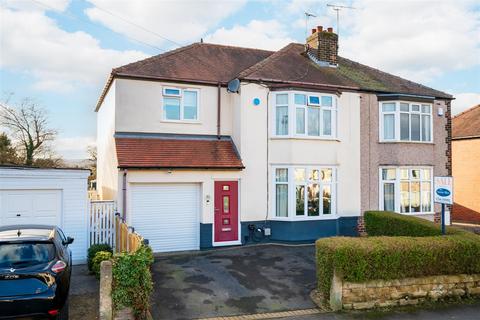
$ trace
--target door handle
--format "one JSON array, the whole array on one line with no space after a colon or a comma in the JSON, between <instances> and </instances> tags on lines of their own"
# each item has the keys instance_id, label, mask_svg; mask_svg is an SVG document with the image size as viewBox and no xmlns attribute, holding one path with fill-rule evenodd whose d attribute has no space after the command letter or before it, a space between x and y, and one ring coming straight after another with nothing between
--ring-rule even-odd
<instances>
[{"instance_id":1,"label":"door handle","mask_svg":"<svg viewBox=\"0 0 480 320\"><path fill-rule=\"evenodd\" d=\"M20 217L22 215L20 214L16 214L17 217Z\"/></svg>"}]
</instances>

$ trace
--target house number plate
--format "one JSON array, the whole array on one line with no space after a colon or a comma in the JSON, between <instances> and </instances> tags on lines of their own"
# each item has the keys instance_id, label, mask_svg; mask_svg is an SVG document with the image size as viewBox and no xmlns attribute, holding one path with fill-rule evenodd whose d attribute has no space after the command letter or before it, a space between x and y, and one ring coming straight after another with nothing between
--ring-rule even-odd
<instances>
[{"instance_id":1,"label":"house number plate","mask_svg":"<svg viewBox=\"0 0 480 320\"><path fill-rule=\"evenodd\" d=\"M227 232L231 231L231 228L222 228L222 232Z\"/></svg>"}]
</instances>

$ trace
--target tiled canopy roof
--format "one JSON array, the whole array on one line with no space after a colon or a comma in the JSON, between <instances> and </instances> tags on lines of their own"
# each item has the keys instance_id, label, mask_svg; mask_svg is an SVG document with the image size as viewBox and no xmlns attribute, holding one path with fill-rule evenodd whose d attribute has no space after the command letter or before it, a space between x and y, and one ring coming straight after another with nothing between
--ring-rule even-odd
<instances>
[{"instance_id":1,"label":"tiled canopy roof","mask_svg":"<svg viewBox=\"0 0 480 320\"><path fill-rule=\"evenodd\" d=\"M459 114L452 119L452 138L467 138L476 137L480 138L480 104Z\"/></svg>"},{"instance_id":2,"label":"tiled canopy roof","mask_svg":"<svg viewBox=\"0 0 480 320\"><path fill-rule=\"evenodd\" d=\"M118 163L118 168L158 168L211 169L243 169L244 167L240 158L231 139L227 138L218 139L214 138L204 138L206 139L187 137L158 137L152 136L148 137L142 136L137 137L131 136L116 136L115 138Z\"/></svg>"}]
</instances>

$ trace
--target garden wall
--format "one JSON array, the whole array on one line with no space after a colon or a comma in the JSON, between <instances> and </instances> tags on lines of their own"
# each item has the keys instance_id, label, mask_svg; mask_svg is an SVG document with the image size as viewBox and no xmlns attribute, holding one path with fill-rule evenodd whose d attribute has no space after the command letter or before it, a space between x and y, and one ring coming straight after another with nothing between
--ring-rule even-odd
<instances>
[{"instance_id":1,"label":"garden wall","mask_svg":"<svg viewBox=\"0 0 480 320\"><path fill-rule=\"evenodd\" d=\"M450 275L432 276L416 278L407 278L396 280L373 280L361 283L344 282L340 284L334 283L332 289L336 288L341 291L341 301L336 302L338 306L341 305L343 309L368 309L378 307L386 307L404 305L412 305L420 303L426 300L434 301L442 298L451 297L460 297L480 294L480 274L466 275L468 274L461 274L457 275ZM334 293L333 296L340 296L339 293Z\"/></svg>"}]
</instances>

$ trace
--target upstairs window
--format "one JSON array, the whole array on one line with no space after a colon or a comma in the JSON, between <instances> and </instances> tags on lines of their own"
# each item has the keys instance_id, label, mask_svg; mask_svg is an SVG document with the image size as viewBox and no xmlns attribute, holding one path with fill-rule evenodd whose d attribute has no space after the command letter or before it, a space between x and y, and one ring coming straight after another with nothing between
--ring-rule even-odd
<instances>
[{"instance_id":1,"label":"upstairs window","mask_svg":"<svg viewBox=\"0 0 480 320\"><path fill-rule=\"evenodd\" d=\"M401 102L394 101L392 102L380 102L380 141L397 141L420 142L432 142L432 104L419 103Z\"/></svg>"},{"instance_id":2,"label":"upstairs window","mask_svg":"<svg viewBox=\"0 0 480 320\"><path fill-rule=\"evenodd\" d=\"M163 116L164 120L171 121L198 121L199 90L195 89L183 89L177 88L165 87L163 90Z\"/></svg>"},{"instance_id":3,"label":"upstairs window","mask_svg":"<svg viewBox=\"0 0 480 320\"><path fill-rule=\"evenodd\" d=\"M276 136L293 137L306 137L331 138L335 138L336 104L336 97L332 95L310 94L306 92L275 93L275 129L274 133Z\"/></svg>"}]
</instances>

